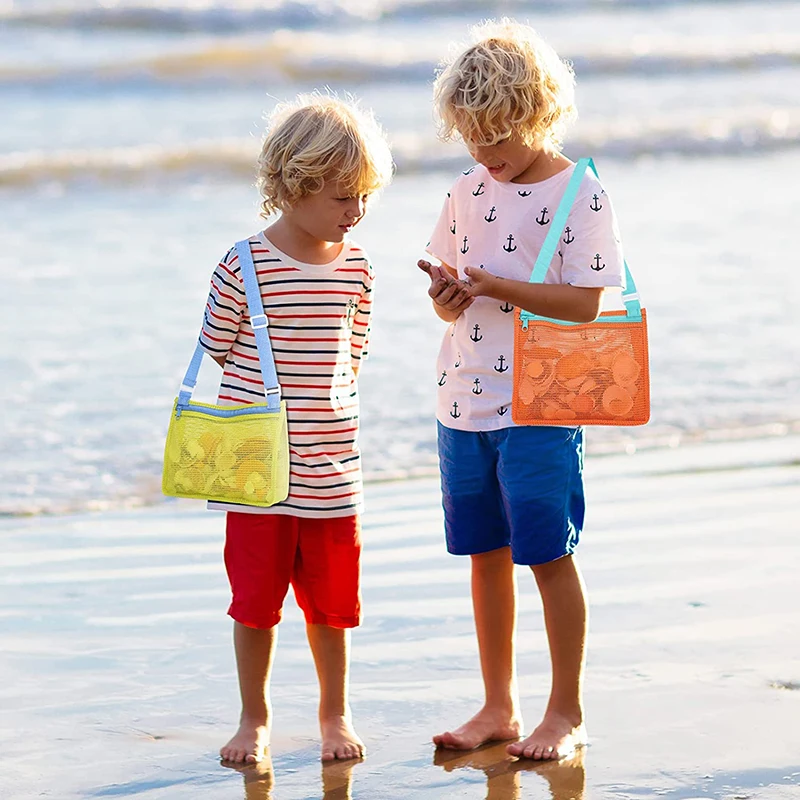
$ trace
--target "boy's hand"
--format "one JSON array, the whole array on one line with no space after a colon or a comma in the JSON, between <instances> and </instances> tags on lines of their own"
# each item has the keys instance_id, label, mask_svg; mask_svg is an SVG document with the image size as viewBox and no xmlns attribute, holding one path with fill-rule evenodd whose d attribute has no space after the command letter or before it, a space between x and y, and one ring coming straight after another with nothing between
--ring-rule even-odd
<instances>
[{"instance_id":1,"label":"boy's hand","mask_svg":"<svg viewBox=\"0 0 800 800\"><path fill-rule=\"evenodd\" d=\"M442 267L433 265L423 259L417 262L418 267L429 275L431 282L428 293L435 303L448 311L458 315L471 305L474 299L470 292L469 283L454 278Z\"/></svg>"},{"instance_id":2,"label":"boy's hand","mask_svg":"<svg viewBox=\"0 0 800 800\"><path fill-rule=\"evenodd\" d=\"M493 289L496 289L498 278L481 268L471 267L466 267L465 272L469 280L470 291L471 297L486 296L492 296Z\"/></svg>"}]
</instances>

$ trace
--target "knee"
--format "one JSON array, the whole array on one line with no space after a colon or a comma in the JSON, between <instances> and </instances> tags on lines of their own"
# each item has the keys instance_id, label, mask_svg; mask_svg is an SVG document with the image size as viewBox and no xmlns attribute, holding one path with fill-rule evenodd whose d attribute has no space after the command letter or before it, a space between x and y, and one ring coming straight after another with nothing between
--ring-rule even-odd
<instances>
[{"instance_id":1,"label":"knee","mask_svg":"<svg viewBox=\"0 0 800 800\"><path fill-rule=\"evenodd\" d=\"M567 555L548 562L530 566L538 585L547 584L573 577L577 575L577 565L572 555Z\"/></svg>"}]
</instances>

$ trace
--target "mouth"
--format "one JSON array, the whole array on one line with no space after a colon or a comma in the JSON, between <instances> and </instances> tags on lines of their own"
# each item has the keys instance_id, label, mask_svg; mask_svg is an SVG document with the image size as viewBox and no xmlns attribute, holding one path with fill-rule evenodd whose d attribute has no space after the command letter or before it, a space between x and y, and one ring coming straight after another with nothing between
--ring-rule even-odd
<instances>
[{"instance_id":1,"label":"mouth","mask_svg":"<svg viewBox=\"0 0 800 800\"><path fill-rule=\"evenodd\" d=\"M486 168L489 173L493 175L498 174L503 171L506 165L504 163L494 166L490 166L486 165Z\"/></svg>"}]
</instances>

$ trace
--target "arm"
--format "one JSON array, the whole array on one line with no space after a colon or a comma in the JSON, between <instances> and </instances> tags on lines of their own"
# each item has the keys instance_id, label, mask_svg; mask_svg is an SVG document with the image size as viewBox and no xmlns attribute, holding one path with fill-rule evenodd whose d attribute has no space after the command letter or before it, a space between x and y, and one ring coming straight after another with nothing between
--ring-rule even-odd
<instances>
[{"instance_id":1,"label":"arm","mask_svg":"<svg viewBox=\"0 0 800 800\"><path fill-rule=\"evenodd\" d=\"M471 305L474 300L467 283L458 279L456 271L451 267L444 263L437 267L424 260L419 260L416 265L431 277L431 284L428 290L428 294L432 299L435 312L445 322L452 323Z\"/></svg>"},{"instance_id":2,"label":"arm","mask_svg":"<svg viewBox=\"0 0 800 800\"><path fill-rule=\"evenodd\" d=\"M573 322L583 323L595 320L599 314L602 300L603 287L578 287L567 284L534 284L494 276L482 269L471 267L465 269L471 283L470 291L473 297L484 296L507 302L537 315Z\"/></svg>"},{"instance_id":3,"label":"arm","mask_svg":"<svg viewBox=\"0 0 800 800\"><path fill-rule=\"evenodd\" d=\"M226 256L220 261L211 277L211 283L199 340L202 347L223 369L230 350L237 336L246 304L246 299L234 249L230 250Z\"/></svg>"},{"instance_id":4,"label":"arm","mask_svg":"<svg viewBox=\"0 0 800 800\"><path fill-rule=\"evenodd\" d=\"M374 269L369 261L366 261L366 272L363 278L361 295L353 315L350 348L351 364L354 375L358 377L363 361L368 358L371 327L372 294L374 282Z\"/></svg>"}]
</instances>

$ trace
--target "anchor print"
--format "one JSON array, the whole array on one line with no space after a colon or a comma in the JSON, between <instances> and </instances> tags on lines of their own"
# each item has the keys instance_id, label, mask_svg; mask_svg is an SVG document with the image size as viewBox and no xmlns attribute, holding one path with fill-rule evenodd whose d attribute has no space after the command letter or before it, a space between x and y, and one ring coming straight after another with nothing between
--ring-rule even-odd
<instances>
[{"instance_id":1,"label":"anchor print","mask_svg":"<svg viewBox=\"0 0 800 800\"><path fill-rule=\"evenodd\" d=\"M507 301L502 305L500 307L501 311L505 313L509 313L513 311L514 310L514 306L510 305Z\"/></svg>"},{"instance_id":2,"label":"anchor print","mask_svg":"<svg viewBox=\"0 0 800 800\"><path fill-rule=\"evenodd\" d=\"M472 341L477 343L478 341L482 340L483 336L479 335L480 327L479 323L474 325L473 332L469 337Z\"/></svg>"},{"instance_id":3,"label":"anchor print","mask_svg":"<svg viewBox=\"0 0 800 800\"><path fill-rule=\"evenodd\" d=\"M563 240L564 244L569 244L573 242L575 237L570 234L572 230L568 225L565 229L565 236Z\"/></svg>"},{"instance_id":4,"label":"anchor print","mask_svg":"<svg viewBox=\"0 0 800 800\"><path fill-rule=\"evenodd\" d=\"M540 217L536 217L536 222L541 226L547 225L551 220L547 219L548 209L547 207L543 207Z\"/></svg>"},{"instance_id":5,"label":"anchor print","mask_svg":"<svg viewBox=\"0 0 800 800\"><path fill-rule=\"evenodd\" d=\"M483 194L484 192L484 182L480 182L475 190L472 192L473 196L479 196Z\"/></svg>"},{"instance_id":6,"label":"anchor print","mask_svg":"<svg viewBox=\"0 0 800 800\"><path fill-rule=\"evenodd\" d=\"M456 368L460 367L462 360L461 354L459 352L455 363L454 364L454 368Z\"/></svg>"},{"instance_id":7,"label":"anchor print","mask_svg":"<svg viewBox=\"0 0 800 800\"><path fill-rule=\"evenodd\" d=\"M598 252L593 259L595 263L591 264L591 269L595 271L600 271L605 268L606 264L605 266L604 262L601 266L601 257Z\"/></svg>"},{"instance_id":8,"label":"anchor print","mask_svg":"<svg viewBox=\"0 0 800 800\"><path fill-rule=\"evenodd\" d=\"M438 383L439 386L443 386L446 383L447 373L446 371L443 371L439 380Z\"/></svg>"},{"instance_id":9,"label":"anchor print","mask_svg":"<svg viewBox=\"0 0 800 800\"><path fill-rule=\"evenodd\" d=\"M513 245L514 237L510 233L507 239L507 244L502 247L507 252L512 252L516 250L517 246Z\"/></svg>"},{"instance_id":10,"label":"anchor print","mask_svg":"<svg viewBox=\"0 0 800 800\"><path fill-rule=\"evenodd\" d=\"M503 355L500 355L498 359L499 366L494 366L494 370L502 374L510 368L505 364L505 359Z\"/></svg>"},{"instance_id":11,"label":"anchor print","mask_svg":"<svg viewBox=\"0 0 800 800\"><path fill-rule=\"evenodd\" d=\"M501 416L505 415L508 409L506 406L501 406L498 410L497 408L497 413Z\"/></svg>"},{"instance_id":12,"label":"anchor print","mask_svg":"<svg viewBox=\"0 0 800 800\"><path fill-rule=\"evenodd\" d=\"M475 385L473 389L472 390L473 393L477 395L481 394L483 390L482 389L480 385L480 378L476 378L473 382Z\"/></svg>"},{"instance_id":13,"label":"anchor print","mask_svg":"<svg viewBox=\"0 0 800 800\"><path fill-rule=\"evenodd\" d=\"M597 212L603 208L603 205L599 203L599 197L596 193L593 196L593 202L590 206L591 210Z\"/></svg>"},{"instance_id":14,"label":"anchor print","mask_svg":"<svg viewBox=\"0 0 800 800\"><path fill-rule=\"evenodd\" d=\"M469 250L468 241L468 237L464 236L462 247L461 246L460 251L463 255L464 254Z\"/></svg>"},{"instance_id":15,"label":"anchor print","mask_svg":"<svg viewBox=\"0 0 800 800\"><path fill-rule=\"evenodd\" d=\"M522 197L526 197L530 195L532 193L529 191L524 191L518 190L518 195Z\"/></svg>"},{"instance_id":16,"label":"anchor print","mask_svg":"<svg viewBox=\"0 0 800 800\"><path fill-rule=\"evenodd\" d=\"M495 206L492 206L489 212L489 214L484 217L485 221L489 222L490 223L496 220L496 216L494 212L495 212L496 208Z\"/></svg>"},{"instance_id":17,"label":"anchor print","mask_svg":"<svg viewBox=\"0 0 800 800\"><path fill-rule=\"evenodd\" d=\"M458 410L458 405L457 401L453 401L453 409L450 413L450 416L454 418L455 419L459 418L461 415L459 411Z\"/></svg>"},{"instance_id":18,"label":"anchor print","mask_svg":"<svg viewBox=\"0 0 800 800\"><path fill-rule=\"evenodd\" d=\"M454 234L456 233L456 222L454 219L450 228L451 233Z\"/></svg>"}]
</instances>

